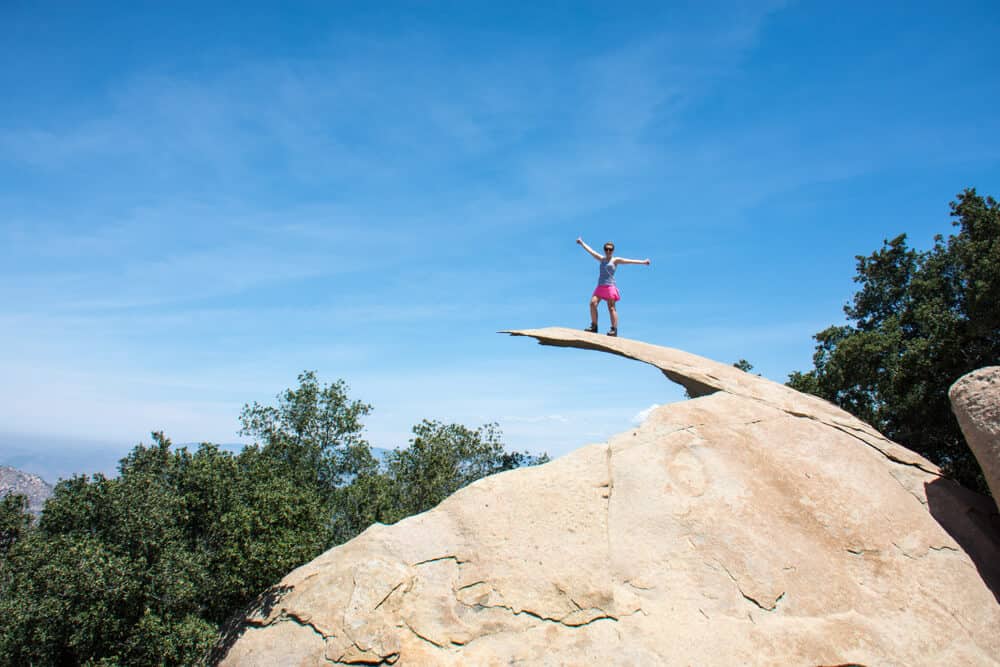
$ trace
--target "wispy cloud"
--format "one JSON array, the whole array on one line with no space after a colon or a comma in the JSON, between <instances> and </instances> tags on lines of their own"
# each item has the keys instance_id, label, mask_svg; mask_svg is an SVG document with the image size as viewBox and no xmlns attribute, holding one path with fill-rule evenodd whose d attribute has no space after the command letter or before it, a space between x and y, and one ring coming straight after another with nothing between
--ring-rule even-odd
<instances>
[{"instance_id":1,"label":"wispy cloud","mask_svg":"<svg viewBox=\"0 0 1000 667\"><path fill-rule=\"evenodd\" d=\"M631 421L633 425L640 425L646 421L655 409L661 406L658 404L653 404L637 413L633 416Z\"/></svg>"},{"instance_id":2,"label":"wispy cloud","mask_svg":"<svg viewBox=\"0 0 1000 667\"><path fill-rule=\"evenodd\" d=\"M550 54L527 45L495 61L472 61L457 68L447 50L425 38L400 39L391 44L358 37L346 37L347 46L308 58L233 64L196 79L141 72L117 87L105 98L102 112L71 126L0 132L7 158L53 171L101 161L126 181L177 184L196 176L203 184L233 194L268 185L272 176L305 187L318 184L368 192L407 192L418 205L445 201L459 213L468 193L509 222L524 219L517 211L540 210L542 216L620 201L639 187L652 188L665 159L678 152L664 144L688 105L707 94L741 58L773 7L766 5L750 10L718 12L710 26L679 26L615 49L594 52L578 59L548 62ZM474 158L478 169L465 172L461 191L425 191L429 176L466 168ZM485 159L492 169L477 175Z\"/></svg>"},{"instance_id":3,"label":"wispy cloud","mask_svg":"<svg viewBox=\"0 0 1000 667\"><path fill-rule=\"evenodd\" d=\"M687 138L690 119L739 69L776 3L747 8L711 7L704 22L669 23L575 52L562 52L545 42L524 39L486 57L457 57L446 38L431 33L382 38L342 34L296 58L245 58L196 72L131 71L65 119L0 127L0 163L34 182L38 190L0 192L10 204L0 211L1 362L8 374L0 426L29 428L56 411L62 429L130 439L161 426L178 440L231 439L235 411L244 401L269 399L305 367L353 377L363 398L379 405L370 429L382 446L394 446L421 417L479 422L500 419L513 445L561 452L627 428L640 405L670 399L661 379L635 381L631 370L580 370L566 357L531 379L531 393L524 399L525 373L481 361L494 320L583 317L586 303L570 304L555 256L535 249L548 235L564 237L567 253L577 232L607 212L643 201L661 202L643 214L663 225L614 220L615 233L663 237L692 226L689 219L662 212L730 198L705 225L809 178L841 177L861 167L849 153L826 173L811 174L795 156L763 149L796 137L779 122ZM728 333L682 323L671 333L726 351ZM778 322L771 331L742 330L743 339L774 344L788 339ZM672 259L712 251L701 245L670 249ZM593 405L614 386L613 405Z\"/></svg>"}]
</instances>

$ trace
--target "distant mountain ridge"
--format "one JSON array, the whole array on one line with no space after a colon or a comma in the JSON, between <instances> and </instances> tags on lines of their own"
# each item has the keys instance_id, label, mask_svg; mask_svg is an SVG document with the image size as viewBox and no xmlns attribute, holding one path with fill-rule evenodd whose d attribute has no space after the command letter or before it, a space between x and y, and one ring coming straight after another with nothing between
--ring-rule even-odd
<instances>
[{"instance_id":1,"label":"distant mountain ridge","mask_svg":"<svg viewBox=\"0 0 1000 667\"><path fill-rule=\"evenodd\" d=\"M54 484L61 479L69 479L75 475L100 473L109 476L115 476L119 460L127 454L136 445L127 441L119 441L0 431L0 466L6 466L38 476Z\"/></svg>"},{"instance_id":2,"label":"distant mountain ridge","mask_svg":"<svg viewBox=\"0 0 1000 667\"><path fill-rule=\"evenodd\" d=\"M53 493L53 486L45 481L39 476L7 466L0 466L0 497L10 494L23 495L27 497L30 511L34 514L39 514L44 506L45 502Z\"/></svg>"}]
</instances>

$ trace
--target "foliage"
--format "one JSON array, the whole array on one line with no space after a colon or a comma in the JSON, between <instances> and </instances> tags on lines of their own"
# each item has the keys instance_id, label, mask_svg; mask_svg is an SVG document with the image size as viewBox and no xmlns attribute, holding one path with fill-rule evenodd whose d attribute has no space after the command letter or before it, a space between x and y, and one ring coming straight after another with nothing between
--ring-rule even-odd
<instances>
[{"instance_id":1,"label":"foliage","mask_svg":"<svg viewBox=\"0 0 1000 667\"><path fill-rule=\"evenodd\" d=\"M752 363L745 359L742 358L732 364L734 367L747 373L752 373L755 367ZM760 373L756 373L757 376L760 376Z\"/></svg>"},{"instance_id":2,"label":"foliage","mask_svg":"<svg viewBox=\"0 0 1000 667\"><path fill-rule=\"evenodd\" d=\"M7 494L0 498L0 558L5 557L10 548L24 535L31 523L31 516L28 510L28 500L26 496L17 494Z\"/></svg>"},{"instance_id":3,"label":"foliage","mask_svg":"<svg viewBox=\"0 0 1000 667\"><path fill-rule=\"evenodd\" d=\"M383 470L360 434L371 406L349 399L343 381L322 387L311 371L299 375L299 387L280 393L276 406L246 405L241 416L242 432L259 440L236 455L205 442L194 451L174 447L162 433L154 433L151 446L138 445L120 464L117 478L79 476L59 482L36 527L32 527L22 496L0 499L0 623L0 665L149 665L182 665L203 663L224 624L288 572L378 521L392 522L432 506L462 486L487 474L548 459L504 450L495 424L475 429L426 421L415 427L409 449L393 451Z\"/></svg>"},{"instance_id":4,"label":"foliage","mask_svg":"<svg viewBox=\"0 0 1000 667\"><path fill-rule=\"evenodd\" d=\"M376 464L368 445L361 437L363 426L361 419L370 413L372 407L359 401L351 401L347 395L347 384L340 380L321 388L313 371L306 371L298 376L299 388L287 390L278 396L278 406L246 405L240 417L242 427L239 434L252 437L265 445L268 455L291 474L299 476L301 482L326 490L337 488L361 469L369 469Z\"/></svg>"},{"instance_id":5,"label":"foliage","mask_svg":"<svg viewBox=\"0 0 1000 667\"><path fill-rule=\"evenodd\" d=\"M44 510L38 528L16 545L4 570L5 587L0 598L0 614L9 621L0 632L0 655L6 664L81 664L102 659L133 664L191 664L212 644L216 628L206 617L207 607L201 591L211 585L206 554L193 543L185 513L185 498L175 489L187 452L170 453L170 442L157 433L153 447L138 447L121 464L118 479L77 477L59 483Z\"/></svg>"},{"instance_id":6,"label":"foliage","mask_svg":"<svg viewBox=\"0 0 1000 667\"><path fill-rule=\"evenodd\" d=\"M826 398L876 427L889 437L926 456L965 485L985 493L989 492L975 459L965 443L951 410L947 392L951 384L964 374L1000 360L1000 206L990 197L979 197L974 189L967 189L951 205L957 234L935 237L934 247L924 253L908 248L905 234L884 242L883 247L869 256L858 256L856 281L861 287L844 309L850 324L830 327L818 333L813 370L790 375L789 386Z\"/></svg>"},{"instance_id":7,"label":"foliage","mask_svg":"<svg viewBox=\"0 0 1000 667\"><path fill-rule=\"evenodd\" d=\"M536 465L548 461L547 455L535 457L526 452L505 452L497 424L488 424L474 430L458 425L425 420L413 427L413 437L406 449L396 449L386 457L386 474L390 501L387 507L385 518L389 522L430 509L459 489L473 481L489 475L525 465Z\"/></svg>"}]
</instances>

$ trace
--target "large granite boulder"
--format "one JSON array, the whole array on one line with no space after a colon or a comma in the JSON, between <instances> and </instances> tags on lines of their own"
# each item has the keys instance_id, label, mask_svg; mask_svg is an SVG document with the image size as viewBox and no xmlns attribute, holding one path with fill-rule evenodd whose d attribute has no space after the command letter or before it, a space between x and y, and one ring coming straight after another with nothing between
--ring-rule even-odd
<instances>
[{"instance_id":1,"label":"large granite boulder","mask_svg":"<svg viewBox=\"0 0 1000 667\"><path fill-rule=\"evenodd\" d=\"M952 407L967 443L979 462L994 499L1000 498L1000 366L990 366L971 372L961 377L949 388L949 396Z\"/></svg>"},{"instance_id":2,"label":"large granite boulder","mask_svg":"<svg viewBox=\"0 0 1000 667\"><path fill-rule=\"evenodd\" d=\"M405 665L1000 665L1000 551L989 500L941 477L935 466L828 403L726 365L667 348L564 329L509 332L534 337L544 344L598 349L651 363L701 397L657 408L641 426L538 467L507 472L475 482L427 512L388 526L378 525L294 571L267 594L227 645L226 665L396 664Z\"/></svg>"}]
</instances>

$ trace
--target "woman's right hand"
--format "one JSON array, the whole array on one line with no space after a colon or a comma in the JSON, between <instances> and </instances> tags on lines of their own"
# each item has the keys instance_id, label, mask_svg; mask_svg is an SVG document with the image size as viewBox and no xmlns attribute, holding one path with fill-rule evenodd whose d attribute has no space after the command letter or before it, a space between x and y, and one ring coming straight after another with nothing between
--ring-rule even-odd
<instances>
[{"instance_id":1,"label":"woman's right hand","mask_svg":"<svg viewBox=\"0 0 1000 667\"><path fill-rule=\"evenodd\" d=\"M576 240L576 243L580 245L582 245L583 244L582 237L578 237Z\"/></svg>"}]
</instances>

